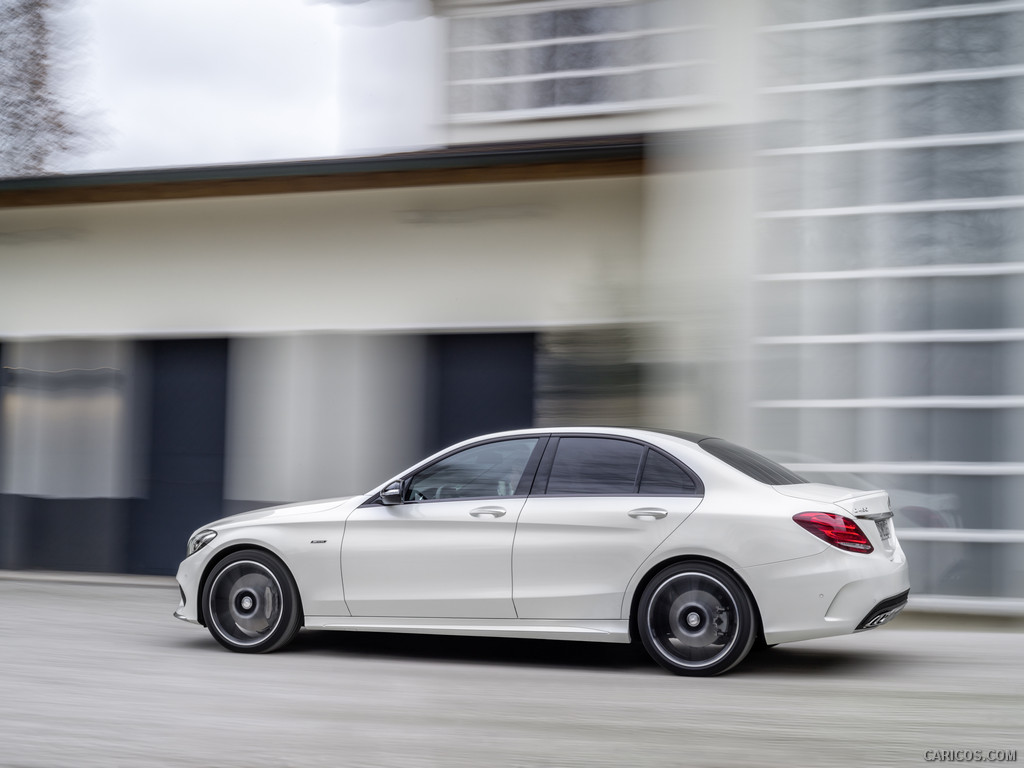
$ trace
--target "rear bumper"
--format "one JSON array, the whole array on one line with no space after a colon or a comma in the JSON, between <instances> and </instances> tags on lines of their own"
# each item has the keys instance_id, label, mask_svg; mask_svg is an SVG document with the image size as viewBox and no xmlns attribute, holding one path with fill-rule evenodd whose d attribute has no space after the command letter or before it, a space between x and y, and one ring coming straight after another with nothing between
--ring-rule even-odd
<instances>
[{"instance_id":1,"label":"rear bumper","mask_svg":"<svg viewBox=\"0 0 1024 768\"><path fill-rule=\"evenodd\" d=\"M760 609L765 640L770 645L780 643L847 634L881 625L894 617L905 604L910 585L906 560L899 548L890 555L849 553L831 547L821 553L805 558L749 568L744 574Z\"/></svg>"},{"instance_id":2,"label":"rear bumper","mask_svg":"<svg viewBox=\"0 0 1024 768\"><path fill-rule=\"evenodd\" d=\"M862 631L875 628L889 622L903 610L907 604L910 595L909 589L898 595L880 602L867 614L854 631Z\"/></svg>"}]
</instances>

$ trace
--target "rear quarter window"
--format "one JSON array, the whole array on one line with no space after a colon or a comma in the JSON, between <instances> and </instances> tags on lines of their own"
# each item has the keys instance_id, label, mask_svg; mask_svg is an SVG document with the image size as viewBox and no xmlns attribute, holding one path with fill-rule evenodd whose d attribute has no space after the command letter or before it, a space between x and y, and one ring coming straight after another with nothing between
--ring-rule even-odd
<instances>
[{"instance_id":1,"label":"rear quarter window","mask_svg":"<svg viewBox=\"0 0 1024 768\"><path fill-rule=\"evenodd\" d=\"M697 485L695 481L688 473L667 457L652 449L648 453L641 478L639 489L640 495L695 495L697 491Z\"/></svg>"}]
</instances>

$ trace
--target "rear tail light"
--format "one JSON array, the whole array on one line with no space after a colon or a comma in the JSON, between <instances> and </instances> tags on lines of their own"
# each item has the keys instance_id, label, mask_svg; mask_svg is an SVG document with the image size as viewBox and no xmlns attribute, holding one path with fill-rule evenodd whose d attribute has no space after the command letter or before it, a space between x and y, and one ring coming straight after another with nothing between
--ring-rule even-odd
<instances>
[{"instance_id":1,"label":"rear tail light","mask_svg":"<svg viewBox=\"0 0 1024 768\"><path fill-rule=\"evenodd\" d=\"M852 552L869 553L873 552L873 546L854 520L838 514L819 512L805 512L794 515L793 520L799 525L827 543L840 549Z\"/></svg>"}]
</instances>

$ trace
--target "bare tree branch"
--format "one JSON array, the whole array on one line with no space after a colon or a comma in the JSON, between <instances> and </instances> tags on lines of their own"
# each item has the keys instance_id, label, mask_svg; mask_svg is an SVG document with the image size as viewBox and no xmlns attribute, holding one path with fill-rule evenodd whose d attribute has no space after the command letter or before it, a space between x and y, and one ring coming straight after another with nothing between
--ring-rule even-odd
<instances>
[{"instance_id":1,"label":"bare tree branch","mask_svg":"<svg viewBox=\"0 0 1024 768\"><path fill-rule=\"evenodd\" d=\"M57 83L51 17L61 0L0 0L0 177L37 175L53 172L52 162L56 156L71 149L79 136L70 113L65 109Z\"/></svg>"}]
</instances>

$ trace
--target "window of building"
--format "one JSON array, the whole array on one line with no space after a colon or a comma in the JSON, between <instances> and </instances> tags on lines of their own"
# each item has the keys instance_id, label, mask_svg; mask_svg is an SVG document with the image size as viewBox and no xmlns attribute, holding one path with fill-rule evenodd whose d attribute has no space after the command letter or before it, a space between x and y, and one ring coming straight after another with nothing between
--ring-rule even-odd
<instances>
[{"instance_id":1,"label":"window of building","mask_svg":"<svg viewBox=\"0 0 1024 768\"><path fill-rule=\"evenodd\" d=\"M474 15L458 15L451 17L448 53L450 117L456 121L483 121L594 113L675 105L701 99L708 38L702 0L681 3L644 1L594 2L584 5L537 2Z\"/></svg>"}]
</instances>

